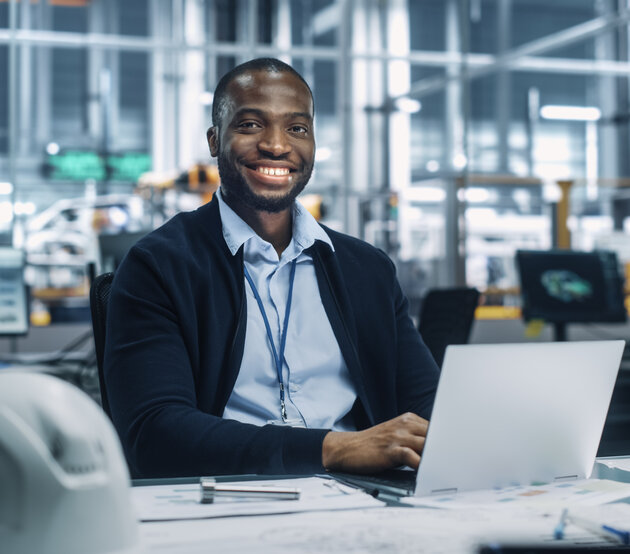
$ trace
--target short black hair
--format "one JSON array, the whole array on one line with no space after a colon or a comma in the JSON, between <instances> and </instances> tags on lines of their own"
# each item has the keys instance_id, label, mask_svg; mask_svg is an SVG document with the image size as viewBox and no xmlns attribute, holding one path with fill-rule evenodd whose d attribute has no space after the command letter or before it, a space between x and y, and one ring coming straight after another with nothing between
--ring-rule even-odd
<instances>
[{"instance_id":1,"label":"short black hair","mask_svg":"<svg viewBox=\"0 0 630 554\"><path fill-rule=\"evenodd\" d=\"M250 71L263 71L279 73L283 72L293 74L305 85L313 101L313 95L312 90L306 81L294 68L282 61L274 58L256 58L243 63L235 67L224 75L220 80L216 87L214 94L212 110L212 124L216 127L220 127L226 110L227 98L227 88L232 81L243 74Z\"/></svg>"}]
</instances>

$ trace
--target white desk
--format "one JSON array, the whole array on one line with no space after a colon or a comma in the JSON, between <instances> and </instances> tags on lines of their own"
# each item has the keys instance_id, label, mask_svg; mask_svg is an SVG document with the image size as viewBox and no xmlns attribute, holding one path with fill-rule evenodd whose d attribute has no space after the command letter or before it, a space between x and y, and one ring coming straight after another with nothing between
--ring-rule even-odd
<instances>
[{"instance_id":1,"label":"white desk","mask_svg":"<svg viewBox=\"0 0 630 554\"><path fill-rule=\"evenodd\" d=\"M558 521L561 509L556 506L542 509L510 508L506 503L505 507L477 507L473 510L455 510L369 505L371 507L233 517L212 517L207 519L149 522L140 524L140 537L144 552L188 554L219 552L292 553L389 553L393 552L408 553L475 553L480 543L534 543L554 546L575 544L608 546L612 544L569 524L563 543L553 539L553 531ZM630 504L604 506L615 511L611 518L630 522Z\"/></svg>"}]
</instances>

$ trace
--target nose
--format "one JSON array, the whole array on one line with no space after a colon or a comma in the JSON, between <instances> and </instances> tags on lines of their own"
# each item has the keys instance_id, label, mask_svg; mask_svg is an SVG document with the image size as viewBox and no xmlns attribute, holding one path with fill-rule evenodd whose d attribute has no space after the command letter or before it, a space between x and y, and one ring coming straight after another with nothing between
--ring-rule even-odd
<instances>
[{"instance_id":1,"label":"nose","mask_svg":"<svg viewBox=\"0 0 630 554\"><path fill-rule=\"evenodd\" d=\"M281 157L291 152L292 148L285 131L283 128L277 125L269 125L264 129L263 133L261 133L258 145L259 150L264 153L273 157Z\"/></svg>"}]
</instances>

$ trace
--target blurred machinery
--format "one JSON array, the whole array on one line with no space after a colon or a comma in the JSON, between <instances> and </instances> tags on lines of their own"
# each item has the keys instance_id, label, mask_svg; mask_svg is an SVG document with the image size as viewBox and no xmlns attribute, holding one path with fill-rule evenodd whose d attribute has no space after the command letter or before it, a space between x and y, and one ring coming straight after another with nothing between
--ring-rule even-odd
<instances>
[{"instance_id":1,"label":"blurred machinery","mask_svg":"<svg viewBox=\"0 0 630 554\"><path fill-rule=\"evenodd\" d=\"M138 181L136 192L148 202L152 221L150 226L155 228L178 212L193 209L210 201L220 182L218 168L214 165L198 163L190 168L179 173L173 172L148 172L141 175Z\"/></svg>"}]
</instances>

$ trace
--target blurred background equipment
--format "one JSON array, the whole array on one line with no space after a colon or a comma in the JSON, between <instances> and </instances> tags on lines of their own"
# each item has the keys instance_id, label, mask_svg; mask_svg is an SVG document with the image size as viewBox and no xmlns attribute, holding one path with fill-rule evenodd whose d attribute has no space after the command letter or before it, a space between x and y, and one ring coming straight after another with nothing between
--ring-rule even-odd
<instances>
[{"instance_id":1,"label":"blurred background equipment","mask_svg":"<svg viewBox=\"0 0 630 554\"><path fill-rule=\"evenodd\" d=\"M0 336L13 335L22 335L28 333L29 302L27 290L24 280L24 251L8 247L0 247Z\"/></svg>"},{"instance_id":2,"label":"blurred background equipment","mask_svg":"<svg viewBox=\"0 0 630 554\"><path fill-rule=\"evenodd\" d=\"M420 312L418 329L439 367L441 367L444 359L446 347L451 344L466 344L469 340L480 295L478 289L462 287L429 290L423 299Z\"/></svg>"},{"instance_id":3,"label":"blurred background equipment","mask_svg":"<svg viewBox=\"0 0 630 554\"><path fill-rule=\"evenodd\" d=\"M54 377L8 370L0 373L0 512L0 542L3 552L15 554L58 554L132 553L138 544L136 519L131 507L128 470L115 430L99 406L78 389Z\"/></svg>"},{"instance_id":4,"label":"blurred background equipment","mask_svg":"<svg viewBox=\"0 0 630 554\"><path fill-rule=\"evenodd\" d=\"M178 212L193 209L210 201L220 182L218 168L213 164L195 163L189 169L179 172L168 171L164 172L149 171L139 177L136 189L137 194L147 202L153 228L167 220Z\"/></svg>"},{"instance_id":5,"label":"blurred background equipment","mask_svg":"<svg viewBox=\"0 0 630 554\"><path fill-rule=\"evenodd\" d=\"M566 325L570 323L625 323L627 319L627 311L624 302L624 279L618 265L616 253L608 251L599 251L587 252L555 250L547 251L531 251L519 250L516 255L521 285L522 305L522 316L525 321L540 320L554 325L556 342L567 340Z\"/></svg>"},{"instance_id":6,"label":"blurred background equipment","mask_svg":"<svg viewBox=\"0 0 630 554\"><path fill-rule=\"evenodd\" d=\"M98 236L99 251L100 257L100 267L98 273L113 271L117 268L130 248L140 239L147 234L147 231L139 231L137 232L121 232L114 234L102 234Z\"/></svg>"}]
</instances>

